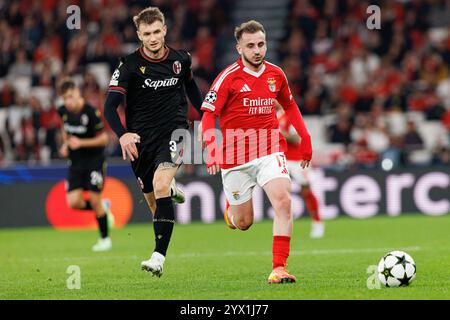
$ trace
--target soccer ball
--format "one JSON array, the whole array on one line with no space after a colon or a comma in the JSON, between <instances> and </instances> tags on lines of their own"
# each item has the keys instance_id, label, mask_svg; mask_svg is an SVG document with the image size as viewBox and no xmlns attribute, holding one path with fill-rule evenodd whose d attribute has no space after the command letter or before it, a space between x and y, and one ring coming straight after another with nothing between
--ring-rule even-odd
<instances>
[{"instance_id":1,"label":"soccer ball","mask_svg":"<svg viewBox=\"0 0 450 320\"><path fill-rule=\"evenodd\" d=\"M416 274L416 266L414 261L411 256L406 253L402 251L392 251L382 257L378 265L378 278L382 284L388 287L393 287L406 286L410 284L415 278Z\"/></svg>"},{"instance_id":2,"label":"soccer ball","mask_svg":"<svg viewBox=\"0 0 450 320\"><path fill-rule=\"evenodd\" d=\"M214 91L209 91L206 95L205 97L205 101L209 103L214 103L217 99L217 93Z\"/></svg>"}]
</instances>

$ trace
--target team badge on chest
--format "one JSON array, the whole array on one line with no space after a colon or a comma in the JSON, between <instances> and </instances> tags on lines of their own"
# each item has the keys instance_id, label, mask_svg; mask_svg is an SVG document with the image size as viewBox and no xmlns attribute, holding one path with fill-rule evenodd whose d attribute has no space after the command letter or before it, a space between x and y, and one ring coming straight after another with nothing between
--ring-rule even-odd
<instances>
[{"instance_id":1,"label":"team badge on chest","mask_svg":"<svg viewBox=\"0 0 450 320\"><path fill-rule=\"evenodd\" d=\"M175 61L173 64L173 69L174 73L178 75L179 74L180 74L182 67L180 62L179 61Z\"/></svg>"},{"instance_id":2,"label":"team badge on chest","mask_svg":"<svg viewBox=\"0 0 450 320\"><path fill-rule=\"evenodd\" d=\"M268 78L267 81L269 89L271 92L275 92L276 90L276 80L273 78Z\"/></svg>"},{"instance_id":3,"label":"team badge on chest","mask_svg":"<svg viewBox=\"0 0 450 320\"><path fill-rule=\"evenodd\" d=\"M84 127L85 126L89 123L89 118L86 114L82 114L81 119L81 123Z\"/></svg>"}]
</instances>

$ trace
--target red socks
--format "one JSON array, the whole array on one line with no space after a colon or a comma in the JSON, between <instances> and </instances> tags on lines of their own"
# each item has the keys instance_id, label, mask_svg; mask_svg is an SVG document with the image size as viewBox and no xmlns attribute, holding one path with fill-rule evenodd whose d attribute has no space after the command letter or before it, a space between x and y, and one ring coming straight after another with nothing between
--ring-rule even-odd
<instances>
[{"instance_id":1,"label":"red socks","mask_svg":"<svg viewBox=\"0 0 450 320\"><path fill-rule=\"evenodd\" d=\"M287 236L273 236L273 250L272 248L273 255L273 259L272 261L274 270L277 267L284 266L282 267L286 266L286 262L290 252L290 241L291 237Z\"/></svg>"},{"instance_id":2,"label":"red socks","mask_svg":"<svg viewBox=\"0 0 450 320\"><path fill-rule=\"evenodd\" d=\"M317 198L311 190L310 190L303 192L304 200L305 198L305 203L309 213L310 213L312 220L316 222L320 222L321 221L319 213L319 206Z\"/></svg>"}]
</instances>

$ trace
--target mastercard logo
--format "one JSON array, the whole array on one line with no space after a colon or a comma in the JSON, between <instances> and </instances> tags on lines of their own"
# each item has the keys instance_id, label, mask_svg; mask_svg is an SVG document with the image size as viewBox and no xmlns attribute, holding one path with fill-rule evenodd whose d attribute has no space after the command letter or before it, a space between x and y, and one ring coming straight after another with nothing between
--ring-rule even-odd
<instances>
[{"instance_id":1,"label":"mastercard logo","mask_svg":"<svg viewBox=\"0 0 450 320\"><path fill-rule=\"evenodd\" d=\"M46 203L46 211L47 219L54 228L59 229L97 229L97 223L94 211L78 210L70 208L67 204L65 182L63 179L55 185L50 191L47 196ZM127 224L132 215L133 209L133 204L132 197L126 185L119 180L108 176L105 181L104 189L102 193L102 199L108 201L115 221L114 228L120 228ZM84 196L85 200L89 199L89 194L85 191Z\"/></svg>"}]
</instances>

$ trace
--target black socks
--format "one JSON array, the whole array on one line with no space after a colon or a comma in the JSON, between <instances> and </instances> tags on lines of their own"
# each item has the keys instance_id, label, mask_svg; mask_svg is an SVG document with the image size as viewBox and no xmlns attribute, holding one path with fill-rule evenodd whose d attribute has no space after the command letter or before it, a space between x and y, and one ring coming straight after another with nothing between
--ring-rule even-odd
<instances>
[{"instance_id":1,"label":"black socks","mask_svg":"<svg viewBox=\"0 0 450 320\"><path fill-rule=\"evenodd\" d=\"M173 203L171 197L156 199L157 209L153 221L155 237L156 246L155 251L165 256L171 237L175 221L175 216Z\"/></svg>"},{"instance_id":2,"label":"black socks","mask_svg":"<svg viewBox=\"0 0 450 320\"><path fill-rule=\"evenodd\" d=\"M101 237L103 239L108 237L108 230L107 215L105 214L104 216L96 218L98 223Z\"/></svg>"}]
</instances>

